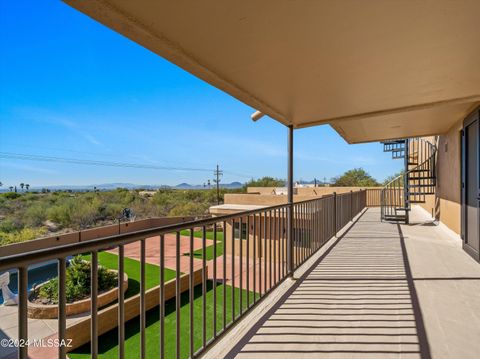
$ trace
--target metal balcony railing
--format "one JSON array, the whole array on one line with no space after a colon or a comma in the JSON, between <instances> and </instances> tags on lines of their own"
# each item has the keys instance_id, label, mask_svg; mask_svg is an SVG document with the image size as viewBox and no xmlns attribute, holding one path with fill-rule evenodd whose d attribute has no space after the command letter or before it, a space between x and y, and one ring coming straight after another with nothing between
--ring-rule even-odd
<instances>
[{"instance_id":1,"label":"metal balcony railing","mask_svg":"<svg viewBox=\"0 0 480 359\"><path fill-rule=\"evenodd\" d=\"M139 242L140 274L139 310L140 358L150 357L146 351L146 313L149 308L146 303L146 243L153 237L159 238L159 282L157 302L159 307L159 357L196 357L201 353L303 263L308 259L366 206L366 190L341 194L335 194L296 203L273 206L245 212L161 227L65 245L0 258L0 271L18 268L18 297L19 301L18 318L18 338L26 342L28 338L28 266L54 259L58 261L59 286L58 291L58 339L62 341L68 337L66 302L66 279L67 257L78 254L91 254L91 278L98 278L99 251L118 249L118 305L116 326L118 330L118 358L128 357L125 351L126 300L124 296L125 248ZM166 342L166 299L165 278L166 256L175 255L175 293L170 302L175 308L175 341ZM98 280L91 280L90 331L90 343L91 357L96 358L98 354L99 336L104 333L103 319L99 318L105 309L98 309ZM199 265L201 269L201 311L194 303L198 298L194 273ZM195 240L198 235L201 240L201 260L195 258ZM188 321L181 321L182 305L189 305ZM19 358L28 358L28 346L19 347ZM64 346L59 346L58 357L65 358L68 349ZM213 251L213 259L207 260L208 247ZM188 304L182 299L182 291L188 294ZM207 234L214 242L207 247ZM188 247L187 254L181 251L182 244ZM221 241L223 237L223 254L219 253ZM166 354L166 345L170 345L173 350ZM186 283L184 277L186 273L190 274ZM174 246L174 253L166 253ZM288 233L292 233L292 239L288 238Z\"/></svg>"}]
</instances>

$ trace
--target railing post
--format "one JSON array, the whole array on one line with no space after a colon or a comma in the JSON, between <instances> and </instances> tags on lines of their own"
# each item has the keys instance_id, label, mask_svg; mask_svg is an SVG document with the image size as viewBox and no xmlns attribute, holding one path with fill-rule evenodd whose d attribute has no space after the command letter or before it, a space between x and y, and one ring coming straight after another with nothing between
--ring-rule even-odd
<instances>
[{"instance_id":1,"label":"railing post","mask_svg":"<svg viewBox=\"0 0 480 359\"><path fill-rule=\"evenodd\" d=\"M287 226L287 265L289 276L293 276L294 265L293 262L294 249L293 242L293 215L294 217L293 208L293 130L293 125L288 125L288 174L287 189L288 197L287 199L288 203Z\"/></svg>"},{"instance_id":2,"label":"railing post","mask_svg":"<svg viewBox=\"0 0 480 359\"><path fill-rule=\"evenodd\" d=\"M58 337L60 344L58 350L58 359L66 359L66 346L63 344L66 338L66 259L61 257L58 261Z\"/></svg>"},{"instance_id":3,"label":"railing post","mask_svg":"<svg viewBox=\"0 0 480 359\"><path fill-rule=\"evenodd\" d=\"M350 193L350 221L353 221L353 190L351 190Z\"/></svg>"},{"instance_id":4,"label":"railing post","mask_svg":"<svg viewBox=\"0 0 480 359\"><path fill-rule=\"evenodd\" d=\"M404 176L404 197L405 217L405 221L407 225L409 222L409 217L410 197L410 193L408 177L409 165L409 152L410 140L406 138L405 143L405 168L403 176Z\"/></svg>"},{"instance_id":5,"label":"railing post","mask_svg":"<svg viewBox=\"0 0 480 359\"><path fill-rule=\"evenodd\" d=\"M28 266L23 266L18 269L18 297L19 301L18 316L18 339L22 342L18 349L18 359L28 359L28 345L26 345L28 338L28 311L27 307L28 301Z\"/></svg>"},{"instance_id":6,"label":"railing post","mask_svg":"<svg viewBox=\"0 0 480 359\"><path fill-rule=\"evenodd\" d=\"M334 224L334 237L338 236L337 235L337 193L335 192L333 192L334 208L333 212Z\"/></svg>"}]
</instances>

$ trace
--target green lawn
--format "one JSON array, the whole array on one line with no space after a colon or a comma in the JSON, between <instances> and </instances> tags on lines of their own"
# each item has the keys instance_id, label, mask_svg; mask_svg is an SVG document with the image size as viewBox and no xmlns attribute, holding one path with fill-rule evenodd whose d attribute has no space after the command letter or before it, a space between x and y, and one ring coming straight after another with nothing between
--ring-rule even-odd
<instances>
[{"instance_id":1,"label":"green lawn","mask_svg":"<svg viewBox=\"0 0 480 359\"><path fill-rule=\"evenodd\" d=\"M147 312L146 343L147 358L159 358L159 306ZM165 331L165 358L175 358L176 327L175 298L166 302ZM181 326L180 336L181 350L181 358L189 358L189 340L190 336L189 319L190 310L189 301L189 294L187 290L181 296L180 322ZM125 351L128 358L139 358L140 348L139 317L126 323ZM202 290L201 285L194 288L194 341L195 351L202 346ZM118 354L117 330L115 329L99 337L99 358L106 359L116 359ZM207 342L213 335L213 282L208 280L206 299L206 332ZM217 330L223 329L223 285L217 285ZM68 354L71 359L83 359L90 358L90 346L87 344ZM226 290L227 308L227 323L231 322L231 299L232 287L227 285ZM240 290L235 287L235 312L237 315L240 308L239 299ZM243 306L246 307L247 292L242 290ZM250 292L251 302L255 293Z\"/></svg>"},{"instance_id":2,"label":"green lawn","mask_svg":"<svg viewBox=\"0 0 480 359\"><path fill-rule=\"evenodd\" d=\"M217 230L217 257L223 255L224 249L224 233ZM215 246L211 245L206 247L206 260L210 260L214 258L213 252ZM194 257L199 259L203 258L203 249L199 249L193 252ZM214 231L206 231L206 239L214 239ZM198 238L202 238L202 231L194 231L194 237ZM183 230L179 233L184 236L190 236L190 230ZM184 254L187 255L189 254Z\"/></svg>"},{"instance_id":3,"label":"green lawn","mask_svg":"<svg viewBox=\"0 0 480 359\"><path fill-rule=\"evenodd\" d=\"M124 257L124 268L125 272L128 276L128 288L125 295L126 298L130 297L139 293L140 289L140 262L136 260L126 257ZM160 270L159 266L147 263L145 263L145 280L146 288L149 289L159 285L160 281ZM106 252L100 252L98 255L99 264L108 268L118 270L118 256L112 253ZM165 268L164 273L165 277L165 281L175 278L175 271ZM83 255L83 259L90 261L90 255Z\"/></svg>"}]
</instances>

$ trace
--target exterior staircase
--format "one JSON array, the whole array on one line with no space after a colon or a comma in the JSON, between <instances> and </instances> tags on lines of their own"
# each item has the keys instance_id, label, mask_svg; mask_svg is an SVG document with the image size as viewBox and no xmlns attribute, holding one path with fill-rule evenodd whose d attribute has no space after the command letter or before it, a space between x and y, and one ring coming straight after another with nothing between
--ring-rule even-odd
<instances>
[{"instance_id":1,"label":"exterior staircase","mask_svg":"<svg viewBox=\"0 0 480 359\"><path fill-rule=\"evenodd\" d=\"M385 185L381 192L381 220L386 221L409 222L409 213L411 209L411 205L415 203L425 203L427 195L435 194L436 180L436 172L435 168L437 147L436 143L419 138L406 139L392 140L383 142L384 152L391 152L393 159L404 159L404 169L400 175L396 177Z\"/></svg>"}]
</instances>

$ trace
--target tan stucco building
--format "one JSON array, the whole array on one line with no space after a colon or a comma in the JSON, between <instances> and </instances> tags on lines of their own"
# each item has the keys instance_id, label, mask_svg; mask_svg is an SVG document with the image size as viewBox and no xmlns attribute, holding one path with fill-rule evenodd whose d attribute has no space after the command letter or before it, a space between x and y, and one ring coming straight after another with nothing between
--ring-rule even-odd
<instances>
[{"instance_id":1,"label":"tan stucco building","mask_svg":"<svg viewBox=\"0 0 480 359\"><path fill-rule=\"evenodd\" d=\"M258 219L260 215L251 215L242 217L241 223L237 220L236 222L226 221L224 235L226 239L224 243L227 255L246 256L248 252L251 257L260 258L265 256L265 252L270 256L270 249L273 256L279 256L279 251L286 250L286 211L265 211L262 215L262 220ZM247 193L235 194L224 194L224 204L212 206L209 210L213 216L218 216L236 214L247 211L257 211L264 208L288 203L285 188L279 187L247 187ZM368 189L365 187L295 187L294 192L294 202L306 201L336 194L339 195ZM304 224L311 220L312 214L307 210L296 207L295 211L299 212L303 210L302 223L294 223L294 233L300 234L294 237L302 238L309 237L308 233L296 233L300 231L308 231L310 227ZM369 187L367 202L369 206L379 206L379 192L382 187ZM320 216L324 209L321 204L316 210ZM307 242L303 243L297 243L297 247L308 246ZM249 241L245 240L248 234ZM249 247L247 251L247 242Z\"/></svg>"}]
</instances>

